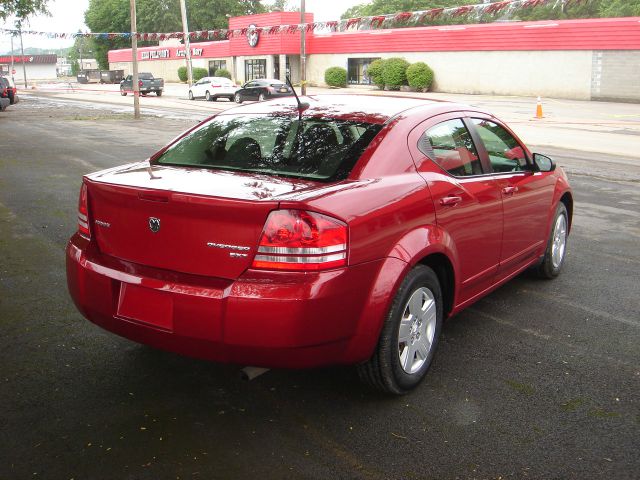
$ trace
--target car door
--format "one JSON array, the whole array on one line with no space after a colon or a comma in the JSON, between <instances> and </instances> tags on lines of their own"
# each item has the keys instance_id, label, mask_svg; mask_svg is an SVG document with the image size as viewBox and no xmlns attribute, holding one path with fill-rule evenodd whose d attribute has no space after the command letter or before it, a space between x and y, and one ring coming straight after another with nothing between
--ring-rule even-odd
<instances>
[{"instance_id":1,"label":"car door","mask_svg":"<svg viewBox=\"0 0 640 480\"><path fill-rule=\"evenodd\" d=\"M503 227L502 201L499 186L479 157L475 144L462 114L458 113L436 116L419 125L409 134L409 147L418 171L427 183L435 207L437 224L444 230L450 239L459 278L456 294L456 306L471 302L493 285L499 264Z\"/></svg>"},{"instance_id":2,"label":"car door","mask_svg":"<svg viewBox=\"0 0 640 480\"><path fill-rule=\"evenodd\" d=\"M192 86L192 92L195 98L196 97L203 97L205 94L205 88L204 90L205 83L207 79L203 78L197 82Z\"/></svg>"},{"instance_id":3,"label":"car door","mask_svg":"<svg viewBox=\"0 0 640 480\"><path fill-rule=\"evenodd\" d=\"M480 155L486 159L502 196L504 215L504 230L498 279L506 277L520 270L524 264L528 264L546 240L547 215L553 198L554 184L553 177L547 173L535 172L532 166L531 155L527 149L505 125L490 116L476 113L470 113L470 126L479 148Z\"/></svg>"}]
</instances>

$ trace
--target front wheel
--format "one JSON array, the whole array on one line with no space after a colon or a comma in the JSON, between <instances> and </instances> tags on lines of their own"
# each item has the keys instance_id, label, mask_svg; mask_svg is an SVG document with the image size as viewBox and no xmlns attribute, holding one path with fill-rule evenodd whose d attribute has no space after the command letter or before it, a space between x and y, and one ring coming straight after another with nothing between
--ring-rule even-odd
<instances>
[{"instance_id":1,"label":"front wheel","mask_svg":"<svg viewBox=\"0 0 640 480\"><path fill-rule=\"evenodd\" d=\"M382 329L376 350L368 361L358 366L358 372L362 381L374 388L392 394L404 394L416 387L426 375L435 353L443 321L443 304L440 284L437 275L430 267L419 265L408 273L397 292Z\"/></svg>"},{"instance_id":2,"label":"front wheel","mask_svg":"<svg viewBox=\"0 0 640 480\"><path fill-rule=\"evenodd\" d=\"M190 90L188 94L189 101L190 100L194 100L194 96L191 90Z\"/></svg>"},{"instance_id":3,"label":"front wheel","mask_svg":"<svg viewBox=\"0 0 640 480\"><path fill-rule=\"evenodd\" d=\"M211 95L209 91L206 91L205 96L206 101L211 101Z\"/></svg>"},{"instance_id":4,"label":"front wheel","mask_svg":"<svg viewBox=\"0 0 640 480\"><path fill-rule=\"evenodd\" d=\"M156 95L159 97L163 95L162 94L163 92L159 90L160 91L156 91Z\"/></svg>"},{"instance_id":5,"label":"front wheel","mask_svg":"<svg viewBox=\"0 0 640 480\"><path fill-rule=\"evenodd\" d=\"M125 87L121 87L120 90L121 96L127 96L127 91L123 88Z\"/></svg>"},{"instance_id":6,"label":"front wheel","mask_svg":"<svg viewBox=\"0 0 640 480\"><path fill-rule=\"evenodd\" d=\"M234 101L239 104L241 104L243 101L241 95L238 93L237 92L234 96Z\"/></svg>"},{"instance_id":7,"label":"front wheel","mask_svg":"<svg viewBox=\"0 0 640 480\"><path fill-rule=\"evenodd\" d=\"M264 93L260 93L259 96L258 100L261 102L265 101L266 99L266 97Z\"/></svg>"},{"instance_id":8,"label":"front wheel","mask_svg":"<svg viewBox=\"0 0 640 480\"><path fill-rule=\"evenodd\" d=\"M554 217L553 224L543 259L536 269L538 276L542 278L551 279L557 277L560 273L565 259L569 227L568 214L566 207L561 201L557 207Z\"/></svg>"}]
</instances>

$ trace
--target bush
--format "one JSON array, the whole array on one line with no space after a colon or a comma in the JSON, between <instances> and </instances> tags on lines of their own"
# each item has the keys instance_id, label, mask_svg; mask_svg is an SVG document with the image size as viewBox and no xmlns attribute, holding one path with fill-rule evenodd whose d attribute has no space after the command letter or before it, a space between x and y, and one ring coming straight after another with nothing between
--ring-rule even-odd
<instances>
[{"instance_id":1,"label":"bush","mask_svg":"<svg viewBox=\"0 0 640 480\"><path fill-rule=\"evenodd\" d=\"M185 66L183 66L178 68L178 76L180 81L183 82L187 82L188 78L187 67Z\"/></svg>"},{"instance_id":2,"label":"bush","mask_svg":"<svg viewBox=\"0 0 640 480\"><path fill-rule=\"evenodd\" d=\"M325 72L324 80L327 85L333 87L339 87L343 88L347 86L347 73L346 69L339 67L329 67Z\"/></svg>"},{"instance_id":3,"label":"bush","mask_svg":"<svg viewBox=\"0 0 640 480\"><path fill-rule=\"evenodd\" d=\"M406 71L406 75L409 86L423 90L428 90L433 82L434 74L433 70L424 62L417 62L409 66Z\"/></svg>"},{"instance_id":4,"label":"bush","mask_svg":"<svg viewBox=\"0 0 640 480\"><path fill-rule=\"evenodd\" d=\"M372 82L376 85L381 89L384 88L383 71L385 60L379 59L373 61L368 68L367 73Z\"/></svg>"},{"instance_id":5,"label":"bush","mask_svg":"<svg viewBox=\"0 0 640 480\"><path fill-rule=\"evenodd\" d=\"M406 73L409 63L403 58L396 57L385 60L382 71L382 75L385 87L391 90L399 90L400 86L407 84L407 78Z\"/></svg>"},{"instance_id":6,"label":"bush","mask_svg":"<svg viewBox=\"0 0 640 480\"><path fill-rule=\"evenodd\" d=\"M193 81L196 82L203 78L208 76L208 70L209 69L196 67L197 68L192 68Z\"/></svg>"},{"instance_id":7,"label":"bush","mask_svg":"<svg viewBox=\"0 0 640 480\"><path fill-rule=\"evenodd\" d=\"M195 67L197 68L192 68L193 81L196 82L204 77L208 76L208 70L204 68ZM178 76L181 82L188 82L188 74L186 65L178 68Z\"/></svg>"},{"instance_id":8,"label":"bush","mask_svg":"<svg viewBox=\"0 0 640 480\"><path fill-rule=\"evenodd\" d=\"M215 70L214 75L216 77L222 77L227 78L231 80L231 74L228 70L220 68L220 69Z\"/></svg>"}]
</instances>

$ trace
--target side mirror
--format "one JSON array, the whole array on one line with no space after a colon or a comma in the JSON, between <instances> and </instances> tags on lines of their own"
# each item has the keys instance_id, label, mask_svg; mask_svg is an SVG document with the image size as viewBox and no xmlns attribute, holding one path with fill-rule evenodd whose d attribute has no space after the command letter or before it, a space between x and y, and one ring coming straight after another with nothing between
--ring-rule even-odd
<instances>
[{"instance_id":1,"label":"side mirror","mask_svg":"<svg viewBox=\"0 0 640 480\"><path fill-rule=\"evenodd\" d=\"M538 171L543 172L550 172L555 170L556 166L555 162L550 157L537 153L533 153L533 162Z\"/></svg>"}]
</instances>

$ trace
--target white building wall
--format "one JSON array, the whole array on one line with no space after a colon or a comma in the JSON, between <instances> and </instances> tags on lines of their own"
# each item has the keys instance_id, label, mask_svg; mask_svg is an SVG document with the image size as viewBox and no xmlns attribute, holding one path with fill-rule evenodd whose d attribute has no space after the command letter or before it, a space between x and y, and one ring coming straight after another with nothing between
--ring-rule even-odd
<instances>
[{"instance_id":1,"label":"white building wall","mask_svg":"<svg viewBox=\"0 0 640 480\"><path fill-rule=\"evenodd\" d=\"M538 96L589 100L591 95L592 51L486 51L481 52L416 52L394 53L314 54L307 57L307 77L310 82L317 85L324 85L324 73L327 68L334 66L346 68L348 58L379 58L402 57L411 63L422 61L428 64L434 71L433 91L452 93Z\"/></svg>"},{"instance_id":2,"label":"white building wall","mask_svg":"<svg viewBox=\"0 0 640 480\"><path fill-rule=\"evenodd\" d=\"M179 82L178 71L179 68L187 65L185 59L171 59L173 60L147 61L142 61L138 63L138 72L150 72L156 77L162 78L167 82ZM192 68L196 67L208 69L210 60L226 60L228 70L232 72L232 57L222 57L218 58L192 58ZM124 70L124 76L132 74L132 62L113 62L108 65L111 70Z\"/></svg>"},{"instance_id":3,"label":"white building wall","mask_svg":"<svg viewBox=\"0 0 640 480\"><path fill-rule=\"evenodd\" d=\"M57 78L57 66L55 63L51 64L30 64L26 63L26 70L27 82L35 80L52 80ZM15 63L14 66L16 73L13 77L17 84L19 81L19 87L24 86L23 65Z\"/></svg>"}]
</instances>

